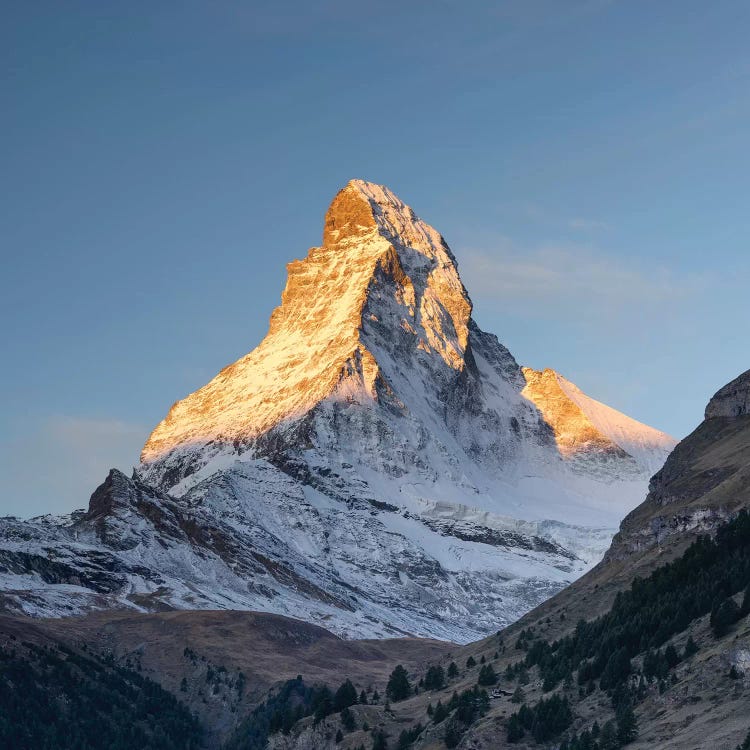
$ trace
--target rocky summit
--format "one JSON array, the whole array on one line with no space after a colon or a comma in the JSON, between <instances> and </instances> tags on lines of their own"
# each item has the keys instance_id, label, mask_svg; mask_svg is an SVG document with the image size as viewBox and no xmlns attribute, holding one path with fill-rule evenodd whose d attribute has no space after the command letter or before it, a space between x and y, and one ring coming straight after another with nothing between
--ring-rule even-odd
<instances>
[{"instance_id":1,"label":"rocky summit","mask_svg":"<svg viewBox=\"0 0 750 750\"><path fill-rule=\"evenodd\" d=\"M287 284L263 342L194 393L177 402L145 443L138 468L131 479L114 470L92 497L89 509L63 517L0 521L0 587L5 608L37 615L62 615L115 607L147 611L166 609L244 609L291 615L349 637L413 634L466 642L511 622L593 566L602 557L621 518L644 498L649 476L660 468L676 441L592 399L555 371L522 368L496 337L478 328L455 258L442 236L385 187L354 179L336 195L325 217L322 245L288 266Z\"/></svg>"}]
</instances>

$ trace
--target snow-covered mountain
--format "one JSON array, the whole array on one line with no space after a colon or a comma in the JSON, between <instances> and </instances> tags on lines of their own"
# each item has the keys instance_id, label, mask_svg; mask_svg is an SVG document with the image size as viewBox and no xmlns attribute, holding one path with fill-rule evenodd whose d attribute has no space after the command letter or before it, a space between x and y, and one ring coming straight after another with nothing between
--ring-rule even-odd
<instances>
[{"instance_id":1,"label":"snow-covered mountain","mask_svg":"<svg viewBox=\"0 0 750 750\"><path fill-rule=\"evenodd\" d=\"M0 585L7 605L43 615L106 606L256 609L296 616L346 635L418 634L467 641L507 624L591 567L602 556L621 518L644 498L649 476L660 467L676 441L588 397L558 373L520 368L508 350L471 320L472 304L458 274L457 262L443 238L386 188L355 179L337 194L326 216L322 245L288 266L287 284L263 342L196 392L177 402L149 437L132 480L115 471L93 495L88 512L66 518L0 522Z\"/></svg>"}]
</instances>

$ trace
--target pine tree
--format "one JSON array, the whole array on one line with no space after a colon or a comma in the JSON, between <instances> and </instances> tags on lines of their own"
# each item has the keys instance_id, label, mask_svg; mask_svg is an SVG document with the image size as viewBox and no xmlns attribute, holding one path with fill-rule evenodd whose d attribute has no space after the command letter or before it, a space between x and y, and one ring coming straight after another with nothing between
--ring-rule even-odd
<instances>
[{"instance_id":1,"label":"pine tree","mask_svg":"<svg viewBox=\"0 0 750 750\"><path fill-rule=\"evenodd\" d=\"M477 665L476 664L476 660L472 657L474 656L469 656L466 663L466 667L468 668L472 668Z\"/></svg>"},{"instance_id":2,"label":"pine tree","mask_svg":"<svg viewBox=\"0 0 750 750\"><path fill-rule=\"evenodd\" d=\"M449 666L447 672L448 677L451 679L455 678L459 675L459 671L456 664L453 660Z\"/></svg>"},{"instance_id":3,"label":"pine tree","mask_svg":"<svg viewBox=\"0 0 750 750\"><path fill-rule=\"evenodd\" d=\"M685 645L683 659L686 659L697 653L698 647L692 637L693 636L689 636Z\"/></svg>"},{"instance_id":4,"label":"pine tree","mask_svg":"<svg viewBox=\"0 0 750 750\"><path fill-rule=\"evenodd\" d=\"M437 704L434 709L433 716L433 722L437 724L441 723L450 713L448 708L439 700Z\"/></svg>"},{"instance_id":5,"label":"pine tree","mask_svg":"<svg viewBox=\"0 0 750 750\"><path fill-rule=\"evenodd\" d=\"M525 699L525 695L523 689L519 684L515 690L511 698L511 702L518 704L522 703Z\"/></svg>"},{"instance_id":6,"label":"pine tree","mask_svg":"<svg viewBox=\"0 0 750 750\"><path fill-rule=\"evenodd\" d=\"M348 678L338 689L333 699L333 705L334 711L340 711L347 707L357 703L357 694L354 686Z\"/></svg>"},{"instance_id":7,"label":"pine tree","mask_svg":"<svg viewBox=\"0 0 750 750\"><path fill-rule=\"evenodd\" d=\"M397 702L406 698L410 695L412 691L407 672L402 665L398 665L392 672L389 678L386 689L386 694L393 702Z\"/></svg>"},{"instance_id":8,"label":"pine tree","mask_svg":"<svg viewBox=\"0 0 750 750\"><path fill-rule=\"evenodd\" d=\"M715 635L719 637L723 636L736 621L740 618L741 614L740 609L732 597L728 597L713 609L710 618L710 623Z\"/></svg>"},{"instance_id":9,"label":"pine tree","mask_svg":"<svg viewBox=\"0 0 750 750\"><path fill-rule=\"evenodd\" d=\"M314 723L317 724L333 712L333 700L329 689L325 686L318 692L316 704L317 703L314 713Z\"/></svg>"},{"instance_id":10,"label":"pine tree","mask_svg":"<svg viewBox=\"0 0 750 750\"><path fill-rule=\"evenodd\" d=\"M478 684L485 686L491 686L497 684L497 676L492 665L488 663L481 667L478 678Z\"/></svg>"},{"instance_id":11,"label":"pine tree","mask_svg":"<svg viewBox=\"0 0 750 750\"><path fill-rule=\"evenodd\" d=\"M523 726L520 721L518 715L514 713L511 716L508 722L507 731L507 740L511 743L515 743L522 739L525 733Z\"/></svg>"},{"instance_id":12,"label":"pine tree","mask_svg":"<svg viewBox=\"0 0 750 750\"><path fill-rule=\"evenodd\" d=\"M341 712L341 720L343 727L349 731L355 730L356 725L355 718L352 712L349 707L345 707Z\"/></svg>"},{"instance_id":13,"label":"pine tree","mask_svg":"<svg viewBox=\"0 0 750 750\"><path fill-rule=\"evenodd\" d=\"M665 658L669 669L673 668L680 662L680 658L673 644L670 643L665 650Z\"/></svg>"},{"instance_id":14,"label":"pine tree","mask_svg":"<svg viewBox=\"0 0 750 750\"><path fill-rule=\"evenodd\" d=\"M617 735L617 730L615 724L612 720L608 720L602 727L599 739L599 744L600 750L618 750L620 744Z\"/></svg>"},{"instance_id":15,"label":"pine tree","mask_svg":"<svg viewBox=\"0 0 750 750\"><path fill-rule=\"evenodd\" d=\"M626 705L617 713L617 738L621 745L625 745L635 740L638 734L637 727L637 720L631 705Z\"/></svg>"},{"instance_id":16,"label":"pine tree","mask_svg":"<svg viewBox=\"0 0 750 750\"><path fill-rule=\"evenodd\" d=\"M631 665L627 650L624 646L612 653L607 661L600 680L600 686L603 690L613 688L624 681L631 672Z\"/></svg>"},{"instance_id":17,"label":"pine tree","mask_svg":"<svg viewBox=\"0 0 750 750\"><path fill-rule=\"evenodd\" d=\"M424 687L428 690L438 690L444 687L445 683L445 674L443 668L439 666L430 666L428 669L424 679Z\"/></svg>"},{"instance_id":18,"label":"pine tree","mask_svg":"<svg viewBox=\"0 0 750 750\"><path fill-rule=\"evenodd\" d=\"M459 722L455 720L451 720L446 726L444 737L444 741L447 748L453 748L457 747L461 739L463 733L462 728Z\"/></svg>"}]
</instances>

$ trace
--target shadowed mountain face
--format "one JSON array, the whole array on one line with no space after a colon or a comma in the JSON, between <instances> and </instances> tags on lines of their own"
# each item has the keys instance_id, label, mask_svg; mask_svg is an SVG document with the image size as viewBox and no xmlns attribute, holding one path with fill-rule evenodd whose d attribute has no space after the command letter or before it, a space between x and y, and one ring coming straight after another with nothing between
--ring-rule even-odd
<instances>
[{"instance_id":1,"label":"shadowed mountain face","mask_svg":"<svg viewBox=\"0 0 750 750\"><path fill-rule=\"evenodd\" d=\"M441 235L386 188L355 179L336 196L326 216L322 245L288 266L288 282L261 346L227 367L205 386L175 404L144 445L141 466L131 479L115 471L92 496L89 510L66 517L0 521L0 584L6 607L38 615L72 614L95 608L253 609L298 617L351 637L417 634L466 642L509 623L583 573L601 558L620 519L642 499L649 479L675 444L670 437L591 399L555 371L522 369L496 337L478 329L453 255Z\"/></svg>"}]
</instances>

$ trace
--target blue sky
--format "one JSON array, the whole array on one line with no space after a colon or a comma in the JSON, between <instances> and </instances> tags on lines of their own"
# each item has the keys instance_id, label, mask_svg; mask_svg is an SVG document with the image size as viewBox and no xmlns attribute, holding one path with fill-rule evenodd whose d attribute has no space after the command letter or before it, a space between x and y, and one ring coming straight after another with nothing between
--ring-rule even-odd
<instances>
[{"instance_id":1,"label":"blue sky","mask_svg":"<svg viewBox=\"0 0 750 750\"><path fill-rule=\"evenodd\" d=\"M744 1L514 0L495 2L334 2L18 3L6 8L0 34L2 275L3 365L0 369L0 512L24 515L82 507L110 464L129 469L146 435L172 404L259 343L284 285L286 263L320 242L323 214L335 191L354 176L386 184L443 233L455 252L480 325L496 333L524 365L555 367L590 395L681 438L699 423L706 400L720 386L750 365L747 348L750 133L750 5Z\"/></svg>"}]
</instances>

